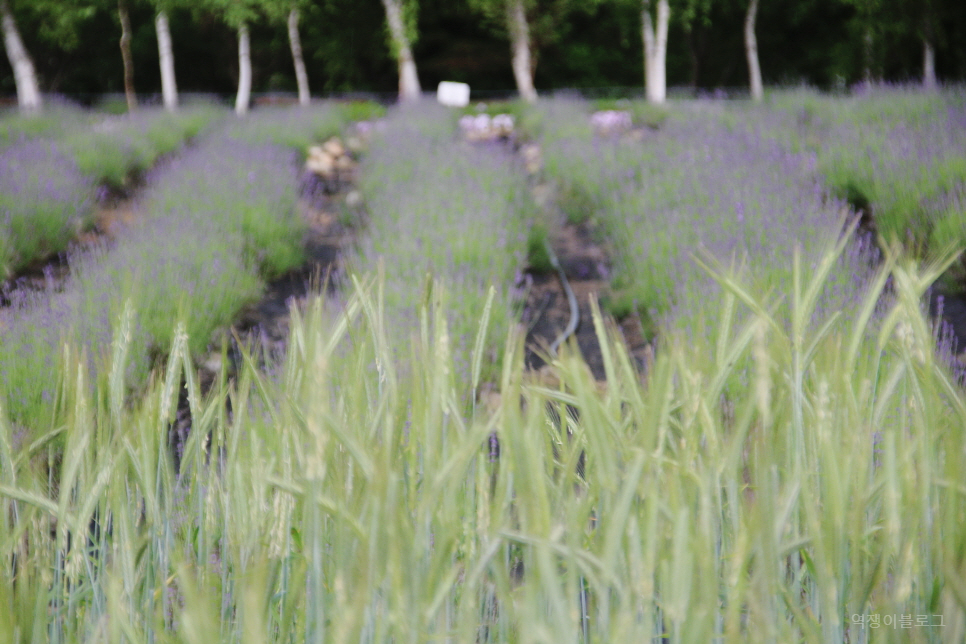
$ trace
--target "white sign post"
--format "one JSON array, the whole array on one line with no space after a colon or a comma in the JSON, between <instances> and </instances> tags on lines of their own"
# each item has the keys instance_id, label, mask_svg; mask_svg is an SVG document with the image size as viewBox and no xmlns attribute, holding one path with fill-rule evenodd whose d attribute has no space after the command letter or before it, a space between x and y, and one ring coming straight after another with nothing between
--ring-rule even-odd
<instances>
[{"instance_id":1,"label":"white sign post","mask_svg":"<svg viewBox=\"0 0 966 644\"><path fill-rule=\"evenodd\" d=\"M437 99L440 104L451 107L464 107L469 104L470 92L470 88L468 84L456 82L443 81L439 83L437 93Z\"/></svg>"}]
</instances>

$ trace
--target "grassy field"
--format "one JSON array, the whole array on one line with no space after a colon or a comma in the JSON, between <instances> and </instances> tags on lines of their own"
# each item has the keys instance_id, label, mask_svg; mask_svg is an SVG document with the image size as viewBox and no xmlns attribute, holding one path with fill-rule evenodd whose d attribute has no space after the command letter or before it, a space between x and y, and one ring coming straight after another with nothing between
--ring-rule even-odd
<instances>
[{"instance_id":1,"label":"grassy field","mask_svg":"<svg viewBox=\"0 0 966 644\"><path fill-rule=\"evenodd\" d=\"M924 308L927 291L941 278L955 286L962 236L890 235L892 195L915 193L929 222L960 216L966 178L953 160L966 155L957 137L939 140L920 164L888 162L902 132L914 141L963 117L964 101L955 89L926 98L894 90L843 100L796 92L773 96L765 106L709 101L672 104L665 114L632 105L632 136L594 134L590 119L594 105L561 100L511 108L527 140L541 145L545 169L533 180L553 185L561 221L539 214L519 161L506 146L465 146L458 137L457 113L393 110L373 134L358 184L367 212L337 298L319 296L294 309L287 353L279 364L264 365L254 352L202 393L195 364L211 347L209 338L266 279L298 263L294 148L337 131L354 118L341 109L253 114L250 120L213 125L188 151L147 175L145 225L104 253L80 261L64 294L2 312L0 433L0 642L894 642L962 642L966 634L966 488L959 463L966 448L966 394ZM570 343L553 360L553 380L526 374L512 288L534 227L560 225L565 218L594 220L614 262L616 297L593 316L608 377L597 383ZM655 336L653 360L639 373L607 312L645 316ZM40 333L62 299L98 320ZM889 128L871 165L844 133ZM183 397L190 411L191 436L176 450L168 440ZM870 209L877 227L856 233L849 206ZM867 174L879 191L848 192L848 173ZM26 363L34 370L17 391L10 384ZM32 391L28 408L12 392Z\"/></svg>"}]
</instances>

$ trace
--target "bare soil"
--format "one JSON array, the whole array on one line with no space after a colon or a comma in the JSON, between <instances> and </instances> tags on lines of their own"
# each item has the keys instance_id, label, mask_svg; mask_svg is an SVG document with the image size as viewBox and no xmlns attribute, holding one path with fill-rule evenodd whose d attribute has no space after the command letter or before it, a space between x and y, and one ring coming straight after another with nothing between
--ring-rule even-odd
<instances>
[{"instance_id":1,"label":"bare soil","mask_svg":"<svg viewBox=\"0 0 966 644\"><path fill-rule=\"evenodd\" d=\"M306 261L302 266L270 282L261 299L243 310L232 327L233 331L247 341L257 342L258 346L272 355L279 356L283 352L288 336L291 306L303 304L309 296L333 288L330 278L340 269L343 251L350 246L354 239L354 231L340 223L337 213L337 200L328 200L323 203L303 199L299 205L300 211L308 226L305 239Z\"/></svg>"},{"instance_id":2,"label":"bare soil","mask_svg":"<svg viewBox=\"0 0 966 644\"><path fill-rule=\"evenodd\" d=\"M609 293L610 264L603 246L596 241L596 231L587 223L577 224L566 223L555 230L551 237L551 245L577 301L579 319L574 339L594 378L600 382L606 379L602 354L592 316L591 301L604 299ZM527 328L525 363L528 369L540 371L547 364L548 348L566 329L570 321L571 309L564 287L557 273L531 273L527 273L528 295L520 322ZM644 338L640 324L636 319L627 318L617 322L626 345L639 370L643 372L646 366L650 349Z\"/></svg>"}]
</instances>

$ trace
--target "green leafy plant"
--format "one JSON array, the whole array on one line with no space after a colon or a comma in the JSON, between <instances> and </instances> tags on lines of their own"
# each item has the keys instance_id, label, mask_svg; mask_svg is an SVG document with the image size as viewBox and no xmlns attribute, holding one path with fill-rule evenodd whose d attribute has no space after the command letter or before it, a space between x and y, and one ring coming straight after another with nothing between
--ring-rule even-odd
<instances>
[{"instance_id":1,"label":"green leafy plant","mask_svg":"<svg viewBox=\"0 0 966 644\"><path fill-rule=\"evenodd\" d=\"M554 271L551 259L547 249L547 245L549 241L548 229L543 225L538 223L530 227L527 240L527 266L530 271L538 273L550 273Z\"/></svg>"}]
</instances>

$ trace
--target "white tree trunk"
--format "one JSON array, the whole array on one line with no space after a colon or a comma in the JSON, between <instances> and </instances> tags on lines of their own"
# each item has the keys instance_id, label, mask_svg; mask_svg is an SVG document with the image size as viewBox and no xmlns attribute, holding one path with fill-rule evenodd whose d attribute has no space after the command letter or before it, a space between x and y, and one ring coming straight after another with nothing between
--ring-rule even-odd
<instances>
[{"instance_id":1,"label":"white tree trunk","mask_svg":"<svg viewBox=\"0 0 966 644\"><path fill-rule=\"evenodd\" d=\"M744 26L744 34L747 63L748 61L751 97L755 101L762 101L764 96L763 85L758 55L757 42L755 32L755 24L759 0L751 0L747 10Z\"/></svg>"},{"instance_id":2,"label":"white tree trunk","mask_svg":"<svg viewBox=\"0 0 966 644\"><path fill-rule=\"evenodd\" d=\"M421 87L419 82L416 68L403 20L401 0L382 0L387 15L387 19L393 43L393 52L397 60L399 73L399 96L401 101L409 102L419 100L421 93Z\"/></svg>"},{"instance_id":3,"label":"white tree trunk","mask_svg":"<svg viewBox=\"0 0 966 644\"><path fill-rule=\"evenodd\" d=\"M173 50L168 20L165 11L159 11L156 17L155 23L158 41L162 89L164 107L169 111L176 111L178 104L178 96L175 75Z\"/></svg>"},{"instance_id":4,"label":"white tree trunk","mask_svg":"<svg viewBox=\"0 0 966 644\"><path fill-rule=\"evenodd\" d=\"M657 21L656 30L652 19L650 9L651 5L650 0L643 0L642 15L642 33L644 46L646 95L649 102L657 104L662 104L666 102L666 56L670 9L668 0L658 0L657 7Z\"/></svg>"},{"instance_id":5,"label":"white tree trunk","mask_svg":"<svg viewBox=\"0 0 966 644\"><path fill-rule=\"evenodd\" d=\"M297 8L293 8L289 14L287 23L290 46L293 58L298 89L299 103L304 106L309 104L310 100L310 94L307 73L304 61L299 31L299 12Z\"/></svg>"},{"instance_id":6,"label":"white tree trunk","mask_svg":"<svg viewBox=\"0 0 966 644\"><path fill-rule=\"evenodd\" d=\"M137 99L134 84L134 73L133 60L131 48L132 32L128 8L125 0L119 0L118 5L119 20L122 28L122 35L120 41L120 47L122 55L125 94L129 112L134 112L137 108Z\"/></svg>"},{"instance_id":7,"label":"white tree trunk","mask_svg":"<svg viewBox=\"0 0 966 644\"><path fill-rule=\"evenodd\" d=\"M531 103L537 101L537 94L533 81L533 68L531 58L529 29L524 7L523 0L511 0L507 6L507 14L508 26L511 39L512 66L515 79L520 95L524 100Z\"/></svg>"},{"instance_id":8,"label":"white tree trunk","mask_svg":"<svg viewBox=\"0 0 966 644\"><path fill-rule=\"evenodd\" d=\"M249 30L247 24L243 23L238 29L239 53L239 82L235 108L236 113L240 116L247 114L249 106L251 93L252 71L251 63Z\"/></svg>"},{"instance_id":9,"label":"white tree trunk","mask_svg":"<svg viewBox=\"0 0 966 644\"><path fill-rule=\"evenodd\" d=\"M923 85L926 90L934 90L938 85L935 67L935 49L930 38L928 36L924 38L923 61Z\"/></svg>"},{"instance_id":10,"label":"white tree trunk","mask_svg":"<svg viewBox=\"0 0 966 644\"><path fill-rule=\"evenodd\" d=\"M21 110L26 112L39 111L41 107L41 98L35 69L29 54L23 44L12 13L6 0L0 0L0 17L6 50L9 61L13 69L18 100L18 104Z\"/></svg>"},{"instance_id":11,"label":"white tree trunk","mask_svg":"<svg viewBox=\"0 0 966 644\"><path fill-rule=\"evenodd\" d=\"M873 66L874 48L874 35L871 26L866 25L863 35L863 77L866 85L872 85L874 78Z\"/></svg>"}]
</instances>

